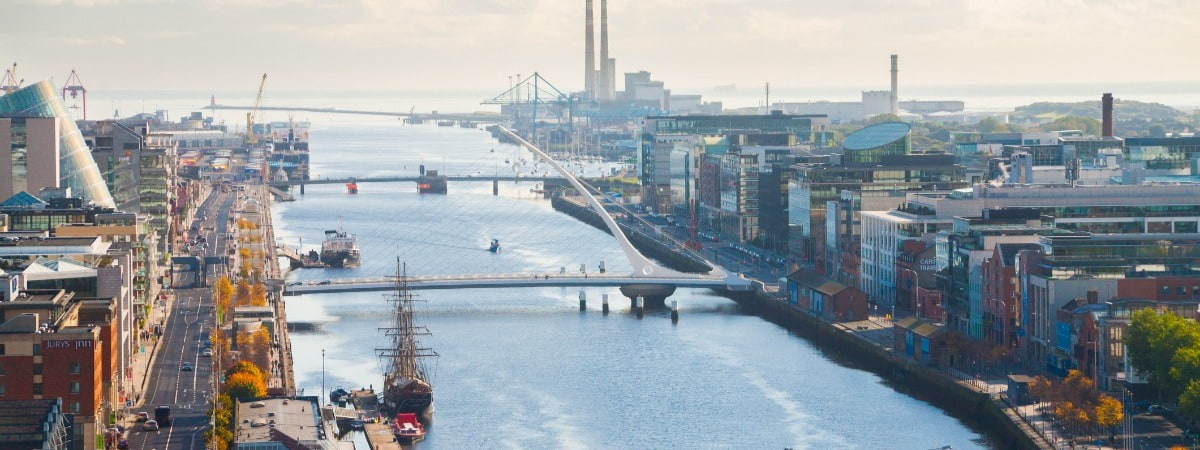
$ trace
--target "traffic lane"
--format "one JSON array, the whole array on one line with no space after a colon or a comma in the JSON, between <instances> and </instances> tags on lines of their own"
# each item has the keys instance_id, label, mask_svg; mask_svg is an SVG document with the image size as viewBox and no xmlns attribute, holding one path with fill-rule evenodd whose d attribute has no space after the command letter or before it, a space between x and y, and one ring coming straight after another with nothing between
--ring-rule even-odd
<instances>
[{"instance_id":1,"label":"traffic lane","mask_svg":"<svg viewBox=\"0 0 1200 450\"><path fill-rule=\"evenodd\" d=\"M199 320L188 318L196 314L193 309L199 306L200 290L187 290L177 292L176 304L168 320L159 355L154 368L156 376L146 404L147 411L152 415L155 407L163 405L172 407L173 425L158 431L150 431L132 435L131 443L134 448L150 449L189 448L189 435L196 431L196 425L204 426L205 397L208 392L207 377L211 375L209 370L197 375L194 371L181 371L183 362L193 359L197 353L193 350L195 339L193 333ZM201 383L200 376L205 377Z\"/></svg>"}]
</instances>

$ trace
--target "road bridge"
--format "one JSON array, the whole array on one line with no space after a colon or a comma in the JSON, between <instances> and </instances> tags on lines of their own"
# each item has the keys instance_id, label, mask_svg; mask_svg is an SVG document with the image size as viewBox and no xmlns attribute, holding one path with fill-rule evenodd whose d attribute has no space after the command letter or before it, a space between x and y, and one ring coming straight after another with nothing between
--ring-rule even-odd
<instances>
[{"instance_id":1,"label":"road bridge","mask_svg":"<svg viewBox=\"0 0 1200 450\"><path fill-rule=\"evenodd\" d=\"M418 176L384 176L380 177L327 178L303 180L279 180L270 182L271 187L284 187L301 185L340 184L345 184L353 181L357 183L386 182L415 182L424 181L425 178ZM491 176L481 175L479 176L447 176L445 180L454 182L473 181L485 182L500 181L520 181L550 183L567 181L561 177L527 177L505 176Z\"/></svg>"}]
</instances>

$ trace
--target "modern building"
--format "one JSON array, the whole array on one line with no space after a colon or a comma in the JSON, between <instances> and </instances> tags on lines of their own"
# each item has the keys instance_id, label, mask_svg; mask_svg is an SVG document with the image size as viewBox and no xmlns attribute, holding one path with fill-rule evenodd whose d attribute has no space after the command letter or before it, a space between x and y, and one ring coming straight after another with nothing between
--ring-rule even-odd
<instances>
[{"instance_id":1,"label":"modern building","mask_svg":"<svg viewBox=\"0 0 1200 450\"><path fill-rule=\"evenodd\" d=\"M0 159L9 158L0 168L9 170L2 179L12 177L13 183L0 189L12 190L14 184L29 183L31 176L35 183L41 183L48 172L45 168L35 166L46 159L44 155L30 156L29 151L43 152L55 149L54 143L42 141L58 136L57 148L59 160L58 175L60 180L55 186L69 187L87 203L110 208L115 207L115 203L82 135L66 108L57 90L47 81L40 81L0 97L0 119L9 119L0 123L0 148L7 148L6 154L0 154ZM29 119L56 119L50 122L36 120L30 125ZM16 191L29 189L28 185ZM30 163L36 164L31 169Z\"/></svg>"},{"instance_id":2,"label":"modern building","mask_svg":"<svg viewBox=\"0 0 1200 450\"><path fill-rule=\"evenodd\" d=\"M63 398L38 400L0 400L0 447L12 450L73 450L77 442L82 442L82 436L77 441L74 431L73 415L66 413L63 409Z\"/></svg>"}]
</instances>

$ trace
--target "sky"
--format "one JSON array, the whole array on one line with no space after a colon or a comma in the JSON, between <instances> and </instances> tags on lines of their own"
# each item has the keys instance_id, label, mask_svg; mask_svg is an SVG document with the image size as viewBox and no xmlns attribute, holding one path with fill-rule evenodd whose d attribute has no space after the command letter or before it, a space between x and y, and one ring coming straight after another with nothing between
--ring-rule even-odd
<instances>
[{"instance_id":1,"label":"sky","mask_svg":"<svg viewBox=\"0 0 1200 450\"><path fill-rule=\"evenodd\" d=\"M504 91L510 76L537 71L564 91L582 89L584 1L571 0L0 0L0 66L18 62L19 75L28 81L54 77L60 84L74 67L89 89L205 90L255 90L262 72L269 73L269 87L281 90ZM617 73L646 70L678 92L731 84L759 87L769 81L773 88L823 87L888 88L888 54L899 53L901 86L1200 82L1200 1L1187 0L609 0L610 53L617 61Z\"/></svg>"}]
</instances>

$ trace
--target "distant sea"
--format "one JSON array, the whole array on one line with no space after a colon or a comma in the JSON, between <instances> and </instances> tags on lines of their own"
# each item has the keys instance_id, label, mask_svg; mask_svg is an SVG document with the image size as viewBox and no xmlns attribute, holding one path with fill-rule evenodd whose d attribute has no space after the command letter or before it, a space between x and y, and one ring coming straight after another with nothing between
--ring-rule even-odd
<instances>
[{"instance_id":1,"label":"distant sea","mask_svg":"<svg viewBox=\"0 0 1200 450\"><path fill-rule=\"evenodd\" d=\"M1155 82L1151 83L1073 83L1049 84L900 86L901 100L964 100L967 110L984 111L1002 111L1040 101L1069 102L1098 100L1103 92L1112 92L1116 98L1161 103L1189 112L1200 107L1200 82ZM274 90L268 85L264 95L263 106L294 106L391 111L448 112L499 111L499 106L480 104L485 100L496 96L507 88L432 91L368 90L312 91ZM172 120L191 111L199 111L214 98L219 105L250 105L256 92L249 90L230 91L180 90L105 90L94 87L89 93L89 118L112 117L116 111L123 116L163 109L170 111ZM858 101L863 90L887 90L887 84L875 86L810 87L777 85L772 84L770 102L839 101ZM765 99L763 86L738 85L732 88L702 87L697 88L671 87L674 93L700 93L706 101L723 101L726 108L761 106ZM243 117L243 112L218 111L217 116L227 120ZM266 120L286 120L288 114L281 112L265 112ZM316 114L298 113L298 118Z\"/></svg>"}]
</instances>

